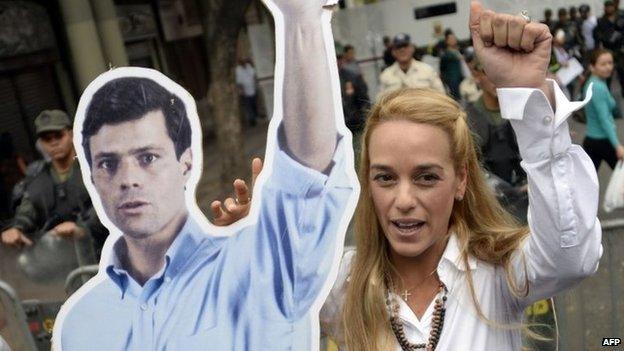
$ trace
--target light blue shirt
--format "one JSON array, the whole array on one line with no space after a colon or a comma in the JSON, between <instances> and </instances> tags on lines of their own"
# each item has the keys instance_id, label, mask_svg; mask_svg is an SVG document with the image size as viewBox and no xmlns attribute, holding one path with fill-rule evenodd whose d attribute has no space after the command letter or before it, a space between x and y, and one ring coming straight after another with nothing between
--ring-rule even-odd
<instances>
[{"instance_id":1,"label":"light blue shirt","mask_svg":"<svg viewBox=\"0 0 624 351\"><path fill-rule=\"evenodd\" d=\"M310 343L310 308L326 282L333 260L339 226L349 199L355 190L346 173L344 142L340 141L329 176L302 166L281 151L276 154L273 172L262 189L262 203L257 224L244 228L231 237L217 237L206 235L195 221L189 218L167 252L163 269L141 286L118 264L119 241L115 246L111 264L106 269L107 277L76 302L63 321L60 340L63 351L84 350L254 350L308 350Z\"/></svg>"}]
</instances>

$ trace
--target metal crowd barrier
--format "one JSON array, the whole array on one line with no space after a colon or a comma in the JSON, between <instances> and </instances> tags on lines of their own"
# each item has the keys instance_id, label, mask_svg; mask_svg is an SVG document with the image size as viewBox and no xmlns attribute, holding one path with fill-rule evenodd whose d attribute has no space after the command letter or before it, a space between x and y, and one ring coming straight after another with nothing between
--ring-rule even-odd
<instances>
[{"instance_id":1,"label":"metal crowd barrier","mask_svg":"<svg viewBox=\"0 0 624 351\"><path fill-rule=\"evenodd\" d=\"M35 351L37 350L34 339L28 327L26 320L26 315L20 301L15 292L9 285L0 280L0 334L12 350Z\"/></svg>"},{"instance_id":2,"label":"metal crowd barrier","mask_svg":"<svg viewBox=\"0 0 624 351\"><path fill-rule=\"evenodd\" d=\"M56 314L68 295L72 293L97 272L97 265L78 267L95 262L92 246L89 240L74 242L43 235L34 246L19 250L0 245L0 334L12 351L49 350L51 334Z\"/></svg>"},{"instance_id":3,"label":"metal crowd barrier","mask_svg":"<svg viewBox=\"0 0 624 351\"><path fill-rule=\"evenodd\" d=\"M65 284L65 291L68 296L72 295L78 289L91 278L97 274L99 265L95 264L93 265L83 266L76 269L71 272L67 277Z\"/></svg>"}]
</instances>

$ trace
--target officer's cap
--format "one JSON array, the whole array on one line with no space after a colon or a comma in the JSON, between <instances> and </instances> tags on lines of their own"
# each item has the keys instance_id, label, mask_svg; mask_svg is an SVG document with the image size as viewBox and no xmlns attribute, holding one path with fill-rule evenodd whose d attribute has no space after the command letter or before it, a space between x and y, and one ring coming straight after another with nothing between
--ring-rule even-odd
<instances>
[{"instance_id":1,"label":"officer's cap","mask_svg":"<svg viewBox=\"0 0 624 351\"><path fill-rule=\"evenodd\" d=\"M395 35L392 42L393 47L400 47L406 45L411 44L411 39L409 35L405 33L400 33L396 35Z\"/></svg>"},{"instance_id":2,"label":"officer's cap","mask_svg":"<svg viewBox=\"0 0 624 351\"><path fill-rule=\"evenodd\" d=\"M69 118L67 114L60 110L44 110L37 116L35 120L35 124L36 134L39 135L46 132L63 130L71 127L71 123Z\"/></svg>"}]
</instances>

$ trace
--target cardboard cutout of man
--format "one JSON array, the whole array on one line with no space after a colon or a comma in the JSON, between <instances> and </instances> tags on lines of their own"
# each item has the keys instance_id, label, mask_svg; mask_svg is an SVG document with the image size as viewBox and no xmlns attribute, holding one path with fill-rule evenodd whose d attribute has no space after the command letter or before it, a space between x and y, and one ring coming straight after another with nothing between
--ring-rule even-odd
<instances>
[{"instance_id":1,"label":"cardboard cutout of man","mask_svg":"<svg viewBox=\"0 0 624 351\"><path fill-rule=\"evenodd\" d=\"M98 213L112 233L105 246L99 274L67 301L58 317L53 339L55 350L304 350L318 348L318 311L333 281L345 231L356 204L359 189L354 171L350 136L342 121L339 90L330 26L331 10L324 7L326 0L281 0L267 3L275 18L277 51L275 92L276 112L269 129L265 171L259 177L249 220L228 228L230 236L221 236L226 229L213 227L201 215L193 196L201 168L201 130L192 97L182 88L156 71L136 68L121 68L104 73L88 86L80 101L75 128L75 143L82 146L78 153L88 187Z\"/></svg>"}]
</instances>

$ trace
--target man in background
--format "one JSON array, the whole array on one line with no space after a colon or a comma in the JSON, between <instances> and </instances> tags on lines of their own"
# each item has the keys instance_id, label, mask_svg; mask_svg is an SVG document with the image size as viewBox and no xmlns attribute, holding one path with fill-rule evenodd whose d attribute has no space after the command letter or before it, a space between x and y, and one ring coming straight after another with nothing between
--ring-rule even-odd
<instances>
[{"instance_id":1,"label":"man in background","mask_svg":"<svg viewBox=\"0 0 624 351\"><path fill-rule=\"evenodd\" d=\"M390 38L391 37L385 36L383 38L384 51L383 56L384 63L386 68L392 65L395 61L395 59L392 54L392 42Z\"/></svg>"},{"instance_id":2,"label":"man in background","mask_svg":"<svg viewBox=\"0 0 624 351\"><path fill-rule=\"evenodd\" d=\"M235 69L236 83L239 89L239 93L241 97L242 105L245 116L249 125L253 127L257 124L258 111L257 107L256 76L255 70L250 59L240 59Z\"/></svg>"},{"instance_id":3,"label":"man in background","mask_svg":"<svg viewBox=\"0 0 624 351\"><path fill-rule=\"evenodd\" d=\"M604 15L600 18L594 31L594 36L596 41L596 45L600 45L605 48L610 50L614 56L614 62L620 84L623 89L620 90L624 98L624 23L624 13L618 10L619 1L615 2L611 0L604 1ZM607 83L610 87L610 78Z\"/></svg>"},{"instance_id":4,"label":"man in background","mask_svg":"<svg viewBox=\"0 0 624 351\"><path fill-rule=\"evenodd\" d=\"M552 33L556 22L552 20L552 16L553 14L552 9L548 8L547 7L544 11L544 19L540 22L547 25Z\"/></svg>"},{"instance_id":5,"label":"man in background","mask_svg":"<svg viewBox=\"0 0 624 351\"><path fill-rule=\"evenodd\" d=\"M359 66L355 57L355 48L349 44L344 47L343 54L343 59L344 61L343 68L351 72L352 74L361 76L362 74L361 68Z\"/></svg>"},{"instance_id":6,"label":"man in background","mask_svg":"<svg viewBox=\"0 0 624 351\"><path fill-rule=\"evenodd\" d=\"M595 42L593 34L594 29L597 25L597 20L596 16L591 13L590 5L584 4L579 7L579 11L582 22L581 27L581 31L584 43L583 48L583 56L586 57L595 47Z\"/></svg>"},{"instance_id":7,"label":"man in background","mask_svg":"<svg viewBox=\"0 0 624 351\"><path fill-rule=\"evenodd\" d=\"M45 154L50 157L50 162L40 161L29 168L23 188L23 194L13 219L1 235L3 245L18 247L29 246L44 233L48 231L60 237L71 239L82 239L88 235L93 239L95 252L97 257L108 233L100 223L93 209L90 198L84 186L79 165L75 160L75 151L73 145L71 123L67 114L59 110L44 110L35 120L35 127L39 142Z\"/></svg>"},{"instance_id":8,"label":"man in background","mask_svg":"<svg viewBox=\"0 0 624 351\"><path fill-rule=\"evenodd\" d=\"M469 58L468 66L477 84L481 88L482 94L475 102L465 104L465 108L470 126L473 131L477 136L477 142L485 168L492 173L506 182L513 185L519 185L525 181L525 174L520 165L521 160L514 132L509 121L502 118L496 88L485 73L482 66L477 57L474 55Z\"/></svg>"},{"instance_id":9,"label":"man in background","mask_svg":"<svg viewBox=\"0 0 624 351\"><path fill-rule=\"evenodd\" d=\"M415 60L413 57L415 49L408 34L402 33L394 37L392 43L392 54L396 60L394 64L383 71L380 77L380 94L404 88L429 88L437 90L444 93L446 92L443 84L437 72L430 66L420 61Z\"/></svg>"}]
</instances>

